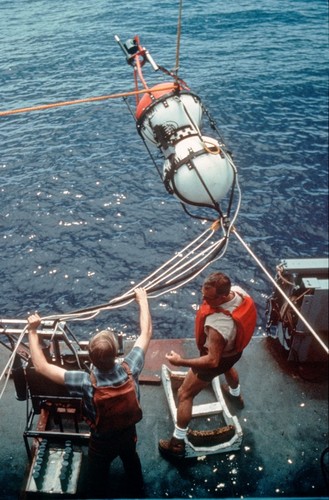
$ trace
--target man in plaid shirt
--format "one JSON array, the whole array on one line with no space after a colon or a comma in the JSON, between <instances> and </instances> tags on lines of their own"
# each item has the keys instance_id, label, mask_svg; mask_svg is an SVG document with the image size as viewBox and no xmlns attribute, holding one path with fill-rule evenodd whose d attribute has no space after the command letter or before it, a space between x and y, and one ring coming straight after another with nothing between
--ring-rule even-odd
<instances>
[{"instance_id":1,"label":"man in plaid shirt","mask_svg":"<svg viewBox=\"0 0 329 500\"><path fill-rule=\"evenodd\" d=\"M47 362L39 342L37 329L41 321L40 315L35 314L28 317L29 341L32 360L35 370L54 382L65 386L71 396L82 398L84 415L91 426L91 435L89 443L89 484L90 494L94 497L102 497L107 495L107 476L111 462L119 455L122 460L125 471L128 476L132 494L137 497L142 496L143 480L140 460L136 450L137 437L135 424L126 425L122 424L120 429L104 431L100 432L96 425L96 410L94 402L94 388L90 376L87 372L74 370L67 370ZM125 368L115 360L118 348L116 338L112 332L107 330L99 333L92 338L89 344L89 355L93 365L92 372L97 388L108 387L118 387L128 380L129 376ZM145 355L152 335L152 324L146 291L138 287L135 291L140 311L140 334L130 352L124 359L124 365L132 375L134 382L137 398L139 401L139 391L138 378L144 366Z\"/></svg>"}]
</instances>

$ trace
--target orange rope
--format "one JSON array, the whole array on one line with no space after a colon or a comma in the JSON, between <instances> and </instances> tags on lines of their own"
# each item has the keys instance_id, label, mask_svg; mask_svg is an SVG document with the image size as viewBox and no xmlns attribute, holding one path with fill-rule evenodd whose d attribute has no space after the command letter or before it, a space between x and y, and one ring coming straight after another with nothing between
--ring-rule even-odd
<instances>
[{"instance_id":1,"label":"orange rope","mask_svg":"<svg viewBox=\"0 0 329 500\"><path fill-rule=\"evenodd\" d=\"M30 107L16 109L4 111L0 111L0 116L7 116L15 114L36 111L66 106L84 103L99 101L110 99L120 98L125 97L146 93L150 93L152 91L149 89L145 89L141 90L127 92L109 95L93 97L82 99L54 103ZM173 90L172 83L170 86L163 88L163 90Z\"/></svg>"}]
</instances>

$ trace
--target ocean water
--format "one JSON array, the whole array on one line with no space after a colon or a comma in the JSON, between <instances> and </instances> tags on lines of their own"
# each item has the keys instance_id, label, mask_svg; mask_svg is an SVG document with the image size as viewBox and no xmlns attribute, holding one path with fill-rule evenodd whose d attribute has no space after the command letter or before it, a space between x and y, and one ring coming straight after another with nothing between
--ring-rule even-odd
<instances>
[{"instance_id":1,"label":"ocean water","mask_svg":"<svg viewBox=\"0 0 329 500\"><path fill-rule=\"evenodd\" d=\"M23 317L37 309L41 315L57 314L104 303L126 291L170 258L205 229L205 225L185 214L178 202L167 193L136 131L135 124L122 98L0 118L0 309L2 318ZM328 8L326 0L238 0L234 2L185 0L183 4L179 59L179 74L202 100L215 119L227 146L234 154L242 192L242 205L235 225L239 233L273 277L281 258L327 257L328 190ZM175 67L179 2L146 0L131 2L70 0L51 2L44 0L1 0L0 9L0 111L133 90L133 75L114 39L116 33L123 41L137 34L158 64L170 69ZM254 296L259 312L259 333L264 332L266 299L272 289L272 283L233 234L226 254L197 279L177 291L151 301L156 338L192 336L194 304L199 300L201 283L208 271L222 270ZM128 334L137 331L136 306L130 305L124 308L102 313L95 319L71 327L83 337L97 328L109 325ZM159 83L164 78L147 67L144 74L150 84Z\"/></svg>"}]
</instances>

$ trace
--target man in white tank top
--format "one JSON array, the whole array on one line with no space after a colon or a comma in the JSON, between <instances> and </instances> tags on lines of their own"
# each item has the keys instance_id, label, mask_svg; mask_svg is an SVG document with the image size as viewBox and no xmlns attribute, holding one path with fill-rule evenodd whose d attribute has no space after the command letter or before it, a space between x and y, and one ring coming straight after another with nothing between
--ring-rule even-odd
<instances>
[{"instance_id":1,"label":"man in white tank top","mask_svg":"<svg viewBox=\"0 0 329 500\"><path fill-rule=\"evenodd\" d=\"M244 405L240 390L239 376L237 370L233 367L240 358L242 353L235 350L236 327L233 319L223 313L216 312L216 308L221 307L231 312L243 301L241 295L247 295L244 290L236 286L232 287L229 277L222 273L212 273L205 281L202 288L202 292L204 301L200 308L201 315L197 312L196 325L196 339L200 352L200 357L188 359L183 358L173 351L166 355L167 360L174 366L181 366L190 368L178 392L177 420L172 438L168 440L159 440L159 451L166 457L185 458L185 439L188 429L188 425L192 417L193 399L199 392L210 384L213 378L221 374L225 375L227 385L222 386L224 394L237 408L242 409Z\"/></svg>"}]
</instances>

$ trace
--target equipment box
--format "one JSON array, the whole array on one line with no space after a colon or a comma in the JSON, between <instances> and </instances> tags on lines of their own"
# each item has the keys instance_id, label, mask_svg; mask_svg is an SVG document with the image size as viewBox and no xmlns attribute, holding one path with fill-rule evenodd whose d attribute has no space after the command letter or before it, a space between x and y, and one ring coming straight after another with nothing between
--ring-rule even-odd
<instances>
[{"instance_id":1,"label":"equipment box","mask_svg":"<svg viewBox=\"0 0 329 500\"><path fill-rule=\"evenodd\" d=\"M324 344L328 347L328 259L286 259L277 266L276 281L285 294L296 307L302 316ZM269 319L267 325L267 333L274 338L278 338L283 347L289 352L288 359L293 361L304 362L326 361L326 355L320 344L303 320L299 317L285 298L284 298L276 288L269 299Z\"/></svg>"}]
</instances>

